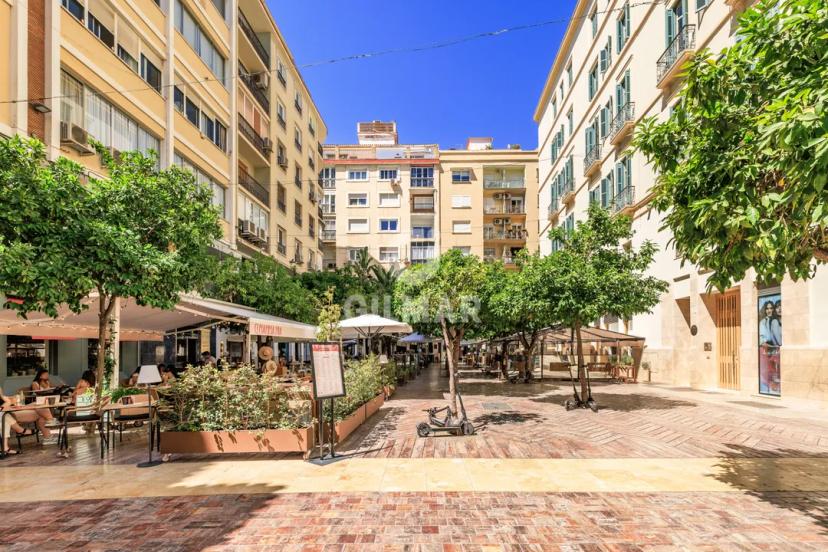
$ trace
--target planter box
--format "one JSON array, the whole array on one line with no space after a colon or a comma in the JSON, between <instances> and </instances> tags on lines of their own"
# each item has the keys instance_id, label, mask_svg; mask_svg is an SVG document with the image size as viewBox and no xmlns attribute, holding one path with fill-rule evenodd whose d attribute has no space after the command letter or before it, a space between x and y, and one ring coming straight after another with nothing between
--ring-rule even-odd
<instances>
[{"instance_id":1,"label":"planter box","mask_svg":"<svg viewBox=\"0 0 828 552\"><path fill-rule=\"evenodd\" d=\"M364 405L365 412L365 416L366 420L378 411L385 402L385 397L382 393Z\"/></svg>"},{"instance_id":2,"label":"planter box","mask_svg":"<svg viewBox=\"0 0 828 552\"><path fill-rule=\"evenodd\" d=\"M188 432L162 431L160 441L160 453L246 453L269 452L307 452L313 445L313 432L311 427L291 430L285 429L273 429L262 432L242 430L238 431Z\"/></svg>"}]
</instances>

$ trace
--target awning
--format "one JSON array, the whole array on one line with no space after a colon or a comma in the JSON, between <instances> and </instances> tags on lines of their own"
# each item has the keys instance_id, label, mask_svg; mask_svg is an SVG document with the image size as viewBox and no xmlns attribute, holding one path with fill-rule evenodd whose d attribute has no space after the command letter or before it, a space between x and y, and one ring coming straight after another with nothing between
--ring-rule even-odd
<instances>
[{"instance_id":1,"label":"awning","mask_svg":"<svg viewBox=\"0 0 828 552\"><path fill-rule=\"evenodd\" d=\"M341 321L340 326L343 338L369 338L381 335L408 333L412 332L411 326L405 323L396 320L385 318L375 314L366 314Z\"/></svg>"},{"instance_id":2,"label":"awning","mask_svg":"<svg viewBox=\"0 0 828 552\"><path fill-rule=\"evenodd\" d=\"M611 330L588 326L583 326L581 329L581 337L583 342L592 343L601 343L605 342L609 343L626 342L639 342L643 345L646 338L634 336ZM570 343L573 339L572 329L568 327L557 327L544 329L539 333L538 340L544 340L548 343Z\"/></svg>"},{"instance_id":3,"label":"awning","mask_svg":"<svg viewBox=\"0 0 828 552\"><path fill-rule=\"evenodd\" d=\"M123 341L161 341L165 335L182 329L193 328L219 322L233 322L247 326L252 335L270 336L282 341L310 341L315 339L316 331L315 326L261 313L248 307L192 295L182 295L178 304L171 311L139 305L132 298L121 299L119 339ZM91 295L85 302L88 308L78 314L73 313L66 307L58 308L58 316L54 319L41 312L29 313L26 319L21 318L15 310L0 309L0 334L11 335L25 335L43 338L98 338L98 300L96 295Z\"/></svg>"},{"instance_id":4,"label":"awning","mask_svg":"<svg viewBox=\"0 0 828 552\"><path fill-rule=\"evenodd\" d=\"M408 344L415 343L424 343L436 341L438 339L431 337L427 337L419 333L413 333L399 339L398 343Z\"/></svg>"}]
</instances>

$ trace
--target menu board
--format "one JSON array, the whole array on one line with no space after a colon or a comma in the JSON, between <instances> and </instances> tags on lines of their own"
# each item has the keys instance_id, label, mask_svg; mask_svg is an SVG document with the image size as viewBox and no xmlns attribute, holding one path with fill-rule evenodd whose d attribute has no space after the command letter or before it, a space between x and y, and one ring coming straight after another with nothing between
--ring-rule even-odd
<instances>
[{"instance_id":1,"label":"menu board","mask_svg":"<svg viewBox=\"0 0 828 552\"><path fill-rule=\"evenodd\" d=\"M342 358L340 344L336 342L317 342L311 343L314 395L316 399L322 399L346 396Z\"/></svg>"}]
</instances>

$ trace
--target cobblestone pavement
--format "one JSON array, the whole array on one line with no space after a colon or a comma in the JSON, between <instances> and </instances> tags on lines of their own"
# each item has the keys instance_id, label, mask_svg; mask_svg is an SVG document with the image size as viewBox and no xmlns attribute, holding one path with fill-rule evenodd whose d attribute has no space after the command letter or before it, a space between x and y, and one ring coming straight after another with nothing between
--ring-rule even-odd
<instances>
[{"instance_id":1,"label":"cobblestone pavement","mask_svg":"<svg viewBox=\"0 0 828 552\"><path fill-rule=\"evenodd\" d=\"M287 496L224 495L219 497L182 497L155 499L79 501L0 505L0 549L14 551L89 550L242 550L317 551L426 550L445 551L512 550L530 551L737 550L827 550L828 542L823 515L828 504L828 494L772 493L757 495L734 493L591 494L587 493L520 494L502 493L316 493Z\"/></svg>"},{"instance_id":2,"label":"cobblestone pavement","mask_svg":"<svg viewBox=\"0 0 828 552\"><path fill-rule=\"evenodd\" d=\"M566 411L561 404L573 393L568 382L524 384L510 384L488 379L467 378L460 384L468 415L479 430L474 437L446 437L416 438L416 425L427 417L423 410L431 406L446 404L446 380L432 370L399 389L383 409L344 443L343 450L363 453L367 456L398 457L559 458L661 458L743 456L828 456L828 421L810 420L807 416L785 417L780 414L786 409L723 394L714 394L727 400L697 400L706 393L676 391L649 385L597 384L592 389L601 409L596 414L588 410Z\"/></svg>"},{"instance_id":3,"label":"cobblestone pavement","mask_svg":"<svg viewBox=\"0 0 828 552\"><path fill-rule=\"evenodd\" d=\"M0 461L0 488L17 502L0 502L0 550L160 550L438 550L442 552L512 550L610 551L655 550L828 550L828 486L819 473L807 487L797 487L797 479L821 470L815 458L828 458L828 421L824 415L808 415L727 394L710 394L640 385L600 385L593 388L602 410L566 412L560 404L572 392L567 383L508 384L468 377L463 383L465 405L479 432L473 437L416 438L415 425L424 418L423 408L445 404L445 382L433 369L399 390L376 415L339 447L341 452L359 457L411 459L406 477L417 478L432 465L422 458L506 458L489 487L460 492L400 492L408 487L373 493L331 477L320 492L240 494L239 486L187 488L186 476L172 485L184 495L101 498L94 491L112 483L95 482L95 469L126 482L134 477L126 465L145 459L145 429L129 430L123 444L100 460L95 440L77 435L70 460L56 459L53 446L26 445L21 455ZM506 483L519 475L508 467L523 458L556 459L558 463L600 458L616 467L594 469L596 493L574 484L550 493L544 488L514 493ZM271 470L289 466L274 455L235 455L230 459L222 457L176 457L168 467L193 471L256 469L248 460L264 461ZM89 492L62 501L43 488L58 471L72 473ZM635 480L667 481L652 492L601 485L622 468L643 471ZM688 481L694 464L694 475L712 478L728 490L702 491L703 486L665 492L683 462ZM348 458L339 464L347 473L365 471ZM666 473L646 458L668 461L674 470ZM711 459L720 469L715 473L702 466Z\"/></svg>"}]
</instances>

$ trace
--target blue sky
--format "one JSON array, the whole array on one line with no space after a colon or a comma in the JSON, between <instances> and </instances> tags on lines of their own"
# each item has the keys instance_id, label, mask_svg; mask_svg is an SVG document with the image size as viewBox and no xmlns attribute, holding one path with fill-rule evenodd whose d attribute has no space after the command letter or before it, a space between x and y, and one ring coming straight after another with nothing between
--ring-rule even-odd
<instances>
[{"instance_id":1,"label":"blue sky","mask_svg":"<svg viewBox=\"0 0 828 552\"><path fill-rule=\"evenodd\" d=\"M494 136L496 148L515 142L527 149L537 147L537 132L532 117L540 92L566 27L566 23L555 23L541 27L507 33L454 46L421 52L411 52L305 68L303 74L329 129L327 143L353 143L356 139L356 122L376 119L397 121L401 143L438 143L442 148L463 147L468 136ZM299 65L366 52L403 47L414 47L514 26L570 17L576 0L499 1L495 0L420 0L416 2L401 0L266 0Z\"/></svg>"}]
</instances>

